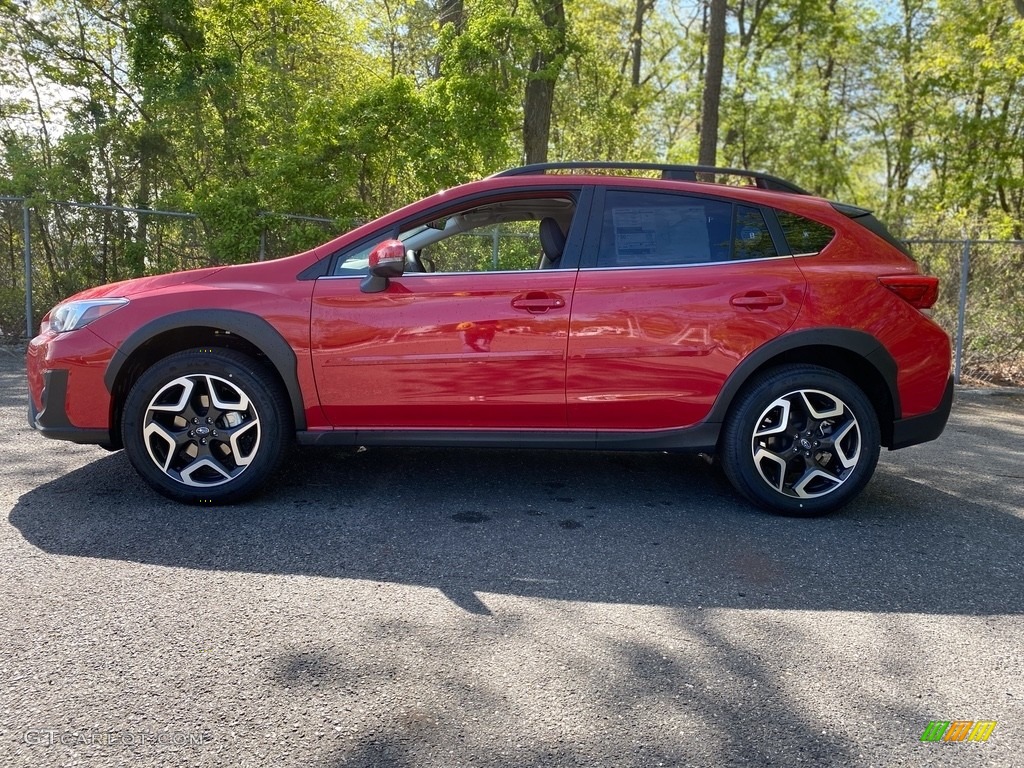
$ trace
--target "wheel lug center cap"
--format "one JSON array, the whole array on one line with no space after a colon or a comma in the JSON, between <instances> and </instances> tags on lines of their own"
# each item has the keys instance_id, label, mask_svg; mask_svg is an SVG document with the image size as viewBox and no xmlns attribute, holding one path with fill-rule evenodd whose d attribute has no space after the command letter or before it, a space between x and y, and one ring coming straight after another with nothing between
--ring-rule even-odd
<instances>
[{"instance_id":1,"label":"wheel lug center cap","mask_svg":"<svg viewBox=\"0 0 1024 768\"><path fill-rule=\"evenodd\" d=\"M194 430L196 435L200 437L205 437L209 435L211 431L210 427L204 426L199 426Z\"/></svg>"},{"instance_id":2,"label":"wheel lug center cap","mask_svg":"<svg viewBox=\"0 0 1024 768\"><path fill-rule=\"evenodd\" d=\"M800 447L804 450L808 450L813 447L811 441L805 438L800 438L799 443Z\"/></svg>"}]
</instances>

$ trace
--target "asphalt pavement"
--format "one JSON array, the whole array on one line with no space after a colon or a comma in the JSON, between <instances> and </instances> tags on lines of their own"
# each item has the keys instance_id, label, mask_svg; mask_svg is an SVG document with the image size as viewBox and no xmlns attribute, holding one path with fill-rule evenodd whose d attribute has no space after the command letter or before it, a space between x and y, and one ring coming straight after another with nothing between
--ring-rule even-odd
<instances>
[{"instance_id":1,"label":"asphalt pavement","mask_svg":"<svg viewBox=\"0 0 1024 768\"><path fill-rule=\"evenodd\" d=\"M803 521L766 515L739 500L719 471L695 457L651 454L429 449L299 450L264 495L244 505L214 509L180 506L155 495L135 476L123 454L43 439L26 426L24 370L19 356L0 349L0 681L0 765L7 766L488 766L1020 766L1024 755L1024 395L960 392L946 433L937 442L883 455L874 479L859 499L831 517ZM930 721L996 721L987 742L921 742Z\"/></svg>"}]
</instances>

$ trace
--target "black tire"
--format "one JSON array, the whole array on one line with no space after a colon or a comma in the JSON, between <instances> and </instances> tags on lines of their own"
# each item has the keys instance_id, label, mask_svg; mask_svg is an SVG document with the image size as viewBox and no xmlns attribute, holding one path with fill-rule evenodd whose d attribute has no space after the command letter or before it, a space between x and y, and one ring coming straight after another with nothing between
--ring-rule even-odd
<instances>
[{"instance_id":1,"label":"black tire","mask_svg":"<svg viewBox=\"0 0 1024 768\"><path fill-rule=\"evenodd\" d=\"M722 434L719 453L725 474L738 492L755 504L771 512L790 516L809 517L829 513L845 505L863 489L873 474L879 456L880 432L877 415L869 399L851 380L829 369L811 365L786 365L766 371L749 382L729 411Z\"/></svg>"},{"instance_id":2,"label":"black tire","mask_svg":"<svg viewBox=\"0 0 1024 768\"><path fill-rule=\"evenodd\" d=\"M159 360L140 376L125 401L122 418L123 446L135 470L153 489L173 500L195 504L231 504L254 494L274 473L294 440L294 428L288 397L272 372L247 355L224 348L190 349Z\"/></svg>"}]
</instances>

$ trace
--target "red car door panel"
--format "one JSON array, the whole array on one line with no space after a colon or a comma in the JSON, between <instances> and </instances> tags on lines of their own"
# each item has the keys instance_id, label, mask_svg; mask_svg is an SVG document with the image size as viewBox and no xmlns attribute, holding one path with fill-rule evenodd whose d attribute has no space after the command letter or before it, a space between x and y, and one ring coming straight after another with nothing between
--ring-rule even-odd
<instances>
[{"instance_id":1,"label":"red car door panel","mask_svg":"<svg viewBox=\"0 0 1024 768\"><path fill-rule=\"evenodd\" d=\"M796 319L804 293L804 280L792 257L689 267L624 270L582 270L577 281L570 330L567 387L569 427L595 429L660 429L693 425L706 416L728 375L753 349L783 333Z\"/></svg>"},{"instance_id":2,"label":"red car door panel","mask_svg":"<svg viewBox=\"0 0 1024 768\"><path fill-rule=\"evenodd\" d=\"M529 271L461 274L409 274L393 280L383 293L362 293L356 278L320 278L314 291L311 321L311 343L318 391L327 418L334 427L401 428L565 428L565 361L569 322L569 310L576 270Z\"/></svg>"}]
</instances>

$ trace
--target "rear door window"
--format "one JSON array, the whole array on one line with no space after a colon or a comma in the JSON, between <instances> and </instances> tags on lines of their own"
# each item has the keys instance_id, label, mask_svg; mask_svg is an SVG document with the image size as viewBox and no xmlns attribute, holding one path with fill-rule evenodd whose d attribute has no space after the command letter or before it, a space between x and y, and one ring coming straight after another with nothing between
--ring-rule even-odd
<instances>
[{"instance_id":1,"label":"rear door window","mask_svg":"<svg viewBox=\"0 0 1024 768\"><path fill-rule=\"evenodd\" d=\"M778 255L761 210L757 208L699 196L617 190L606 192L595 266L609 268L694 265L739 260L770 258Z\"/></svg>"}]
</instances>

